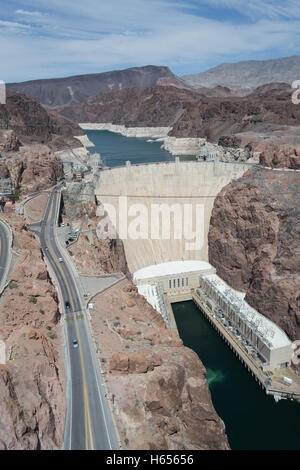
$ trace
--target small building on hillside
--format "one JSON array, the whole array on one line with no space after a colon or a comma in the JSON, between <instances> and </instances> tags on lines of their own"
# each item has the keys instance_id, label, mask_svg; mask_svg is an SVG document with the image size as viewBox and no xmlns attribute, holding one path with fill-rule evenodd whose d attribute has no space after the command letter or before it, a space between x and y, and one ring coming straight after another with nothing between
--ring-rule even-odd
<instances>
[{"instance_id":1,"label":"small building on hillside","mask_svg":"<svg viewBox=\"0 0 300 470\"><path fill-rule=\"evenodd\" d=\"M77 167L73 168L73 180L74 182L78 182L82 181L83 178L84 180L84 171L83 167Z\"/></svg>"},{"instance_id":2,"label":"small building on hillside","mask_svg":"<svg viewBox=\"0 0 300 470\"><path fill-rule=\"evenodd\" d=\"M13 195L13 187L12 182L10 178L5 178L7 179L0 179L0 195L3 196L8 196Z\"/></svg>"}]
</instances>

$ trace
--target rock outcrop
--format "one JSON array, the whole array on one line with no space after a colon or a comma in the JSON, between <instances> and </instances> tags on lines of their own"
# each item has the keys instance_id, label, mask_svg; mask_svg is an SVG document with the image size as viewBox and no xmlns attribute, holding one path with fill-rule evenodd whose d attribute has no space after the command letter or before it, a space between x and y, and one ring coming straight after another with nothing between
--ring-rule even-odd
<instances>
[{"instance_id":1,"label":"rock outcrop","mask_svg":"<svg viewBox=\"0 0 300 470\"><path fill-rule=\"evenodd\" d=\"M107 239L101 240L97 237L96 230L97 225L100 219L97 215L97 205L95 201L95 187L93 181L83 181L68 187L63 193L63 219L65 223L69 223L72 227L80 230L80 234L77 241L69 247L69 252L76 264L81 274L92 275L98 275L117 272L120 273L128 274L128 269L123 245L122 241L118 239L114 240Z\"/></svg>"},{"instance_id":2,"label":"rock outcrop","mask_svg":"<svg viewBox=\"0 0 300 470\"><path fill-rule=\"evenodd\" d=\"M5 152L18 151L19 149L21 144L14 132L14 131L10 130L6 130L0 129L0 154L1 152Z\"/></svg>"},{"instance_id":3,"label":"rock outcrop","mask_svg":"<svg viewBox=\"0 0 300 470\"><path fill-rule=\"evenodd\" d=\"M69 247L69 252L73 258L81 274L88 275L99 275L113 273L121 273L128 274L128 270L122 241L118 239L114 240L99 240L95 234L88 232L80 235L78 241Z\"/></svg>"},{"instance_id":4,"label":"rock outcrop","mask_svg":"<svg viewBox=\"0 0 300 470\"><path fill-rule=\"evenodd\" d=\"M59 318L57 294L49 279L46 266L42 258L39 244L18 215L10 215L9 222L13 229L14 249L18 257L10 276L11 281L0 299L1 316L0 321L0 339L6 343L6 364L0 366L0 449L36 450L41 449L60 449L63 442L65 411L64 373L61 334L58 324Z\"/></svg>"},{"instance_id":5,"label":"rock outcrop","mask_svg":"<svg viewBox=\"0 0 300 470\"><path fill-rule=\"evenodd\" d=\"M196 353L184 346L176 330L167 330L161 315L152 308L143 297L139 295L135 286L126 279L93 298L94 307L92 315L92 324L96 346L99 347L101 366L107 373L107 388L123 449L146 450L164 449L177 450L216 449L220 450L229 448L224 424L214 411L206 378L206 371ZM105 317L99 313L105 311Z\"/></svg>"},{"instance_id":6,"label":"rock outcrop","mask_svg":"<svg viewBox=\"0 0 300 470\"><path fill-rule=\"evenodd\" d=\"M235 289L246 292L245 300L252 306L280 326L292 340L300 339L300 223L300 172L283 170L251 169L241 178L223 188L216 198L212 214L208 238L209 248L209 261L217 270L217 274Z\"/></svg>"},{"instance_id":7,"label":"rock outcrop","mask_svg":"<svg viewBox=\"0 0 300 470\"><path fill-rule=\"evenodd\" d=\"M48 146L40 144L28 145L20 147L19 152L0 154L0 178L9 178L11 179L14 190L20 190L22 196L36 192L52 186L56 184L57 180L63 176L63 166L61 160L56 157Z\"/></svg>"},{"instance_id":8,"label":"rock outcrop","mask_svg":"<svg viewBox=\"0 0 300 470\"><path fill-rule=\"evenodd\" d=\"M266 145L260 155L259 163L264 166L274 168L300 169L300 146L284 145L280 146L272 143Z\"/></svg>"},{"instance_id":9,"label":"rock outcrop","mask_svg":"<svg viewBox=\"0 0 300 470\"><path fill-rule=\"evenodd\" d=\"M7 95L6 104L0 104L0 129L9 130L13 130L18 139L23 143L40 143L49 145L54 150L56 150L70 146L79 147L82 145L73 137L82 135L84 133L78 125L61 116L52 113L48 113L35 99L9 91L7 91Z\"/></svg>"}]
</instances>

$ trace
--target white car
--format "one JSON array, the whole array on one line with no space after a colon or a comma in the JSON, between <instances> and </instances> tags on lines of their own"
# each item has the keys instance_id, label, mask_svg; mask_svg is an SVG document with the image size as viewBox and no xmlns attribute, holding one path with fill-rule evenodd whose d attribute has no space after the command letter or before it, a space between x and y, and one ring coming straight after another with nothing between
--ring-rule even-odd
<instances>
[{"instance_id":1,"label":"white car","mask_svg":"<svg viewBox=\"0 0 300 470\"><path fill-rule=\"evenodd\" d=\"M63 258L60 257L58 258L59 262L63 262Z\"/></svg>"}]
</instances>

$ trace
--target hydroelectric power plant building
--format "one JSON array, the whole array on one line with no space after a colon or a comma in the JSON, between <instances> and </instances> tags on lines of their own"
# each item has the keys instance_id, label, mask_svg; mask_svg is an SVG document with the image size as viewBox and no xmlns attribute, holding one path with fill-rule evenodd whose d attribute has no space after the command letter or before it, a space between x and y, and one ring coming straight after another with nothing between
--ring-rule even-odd
<instances>
[{"instance_id":1,"label":"hydroelectric power plant building","mask_svg":"<svg viewBox=\"0 0 300 470\"><path fill-rule=\"evenodd\" d=\"M211 304L211 311L218 316L226 327L235 334L237 338L245 347L253 357L261 360L265 368L271 370L280 367L286 367L291 363L292 350L292 346L291 342L285 333L277 325L250 306L244 301L245 294L237 291L228 286L220 277L215 274L200 276L200 287L196 291L199 297L204 296L207 300L207 305L209 309L209 299Z\"/></svg>"},{"instance_id":2,"label":"hydroelectric power plant building","mask_svg":"<svg viewBox=\"0 0 300 470\"><path fill-rule=\"evenodd\" d=\"M162 314L166 321L170 323L170 313L167 312L168 304L180 301L193 299L201 309L209 312L213 320L218 319L223 324L224 328L234 336L248 354L261 364L262 370L274 370L278 368L284 368L290 365L292 354L292 343L284 332L277 325L250 306L244 301L245 294L237 291L228 286L220 277L215 274L215 270L209 263L202 261L176 261L145 267L134 273L134 281L138 287L139 293L145 296L149 302Z\"/></svg>"}]
</instances>

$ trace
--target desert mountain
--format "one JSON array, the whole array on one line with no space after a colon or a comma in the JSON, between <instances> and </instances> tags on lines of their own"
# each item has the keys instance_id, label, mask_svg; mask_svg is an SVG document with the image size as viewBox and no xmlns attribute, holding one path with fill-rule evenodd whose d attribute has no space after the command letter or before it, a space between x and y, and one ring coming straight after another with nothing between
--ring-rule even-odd
<instances>
[{"instance_id":1,"label":"desert mountain","mask_svg":"<svg viewBox=\"0 0 300 470\"><path fill-rule=\"evenodd\" d=\"M256 130L260 132L269 131L272 126L278 125L300 126L300 107L291 102L291 86L284 84L274 84L270 86L260 87L249 96L242 97L224 96L226 97L206 96L196 91L169 87L131 88L109 92L103 92L80 103L73 106L66 106L56 110L68 118L77 122L106 123L120 124L130 127L158 127L173 126L170 135L178 137L204 137L215 143L221 136Z\"/></svg>"},{"instance_id":2,"label":"desert mountain","mask_svg":"<svg viewBox=\"0 0 300 470\"><path fill-rule=\"evenodd\" d=\"M292 56L290 57L259 61L255 60L251 61L245 61L234 63L225 63L201 73L183 76L182 78L188 83L196 88L203 87L213 87L220 85L232 88L254 88L258 86L273 82L285 82L290 84L295 80L300 79L300 56Z\"/></svg>"},{"instance_id":3,"label":"desert mountain","mask_svg":"<svg viewBox=\"0 0 300 470\"><path fill-rule=\"evenodd\" d=\"M5 105L0 104L0 178L10 178L14 189L20 191L22 195L33 193L54 185L63 174L63 165L59 158L53 153L59 149L81 147L81 142L73 137L84 134L82 129L76 124L61 116L48 112L35 100L26 96L8 91ZM5 202L2 197L1 203Z\"/></svg>"},{"instance_id":4,"label":"desert mountain","mask_svg":"<svg viewBox=\"0 0 300 470\"><path fill-rule=\"evenodd\" d=\"M63 78L36 80L18 83L11 83L6 85L8 89L19 93L23 93L38 100L43 105L51 107L77 103L102 91L107 91L118 90L134 86L137 87L146 87L158 85L172 85L181 88L191 88L184 81L173 74L168 67L147 65L143 67L136 67L123 70L119 70L102 73L74 76Z\"/></svg>"},{"instance_id":5,"label":"desert mountain","mask_svg":"<svg viewBox=\"0 0 300 470\"><path fill-rule=\"evenodd\" d=\"M40 143L49 145L54 150L60 149L70 145L74 147L79 147L82 145L72 136L78 136L83 134L81 128L76 124L63 117L47 111L42 107L40 103L33 99L21 94L7 91L7 97L6 104L0 104L0 129L11 129L20 140L24 143Z\"/></svg>"}]
</instances>

